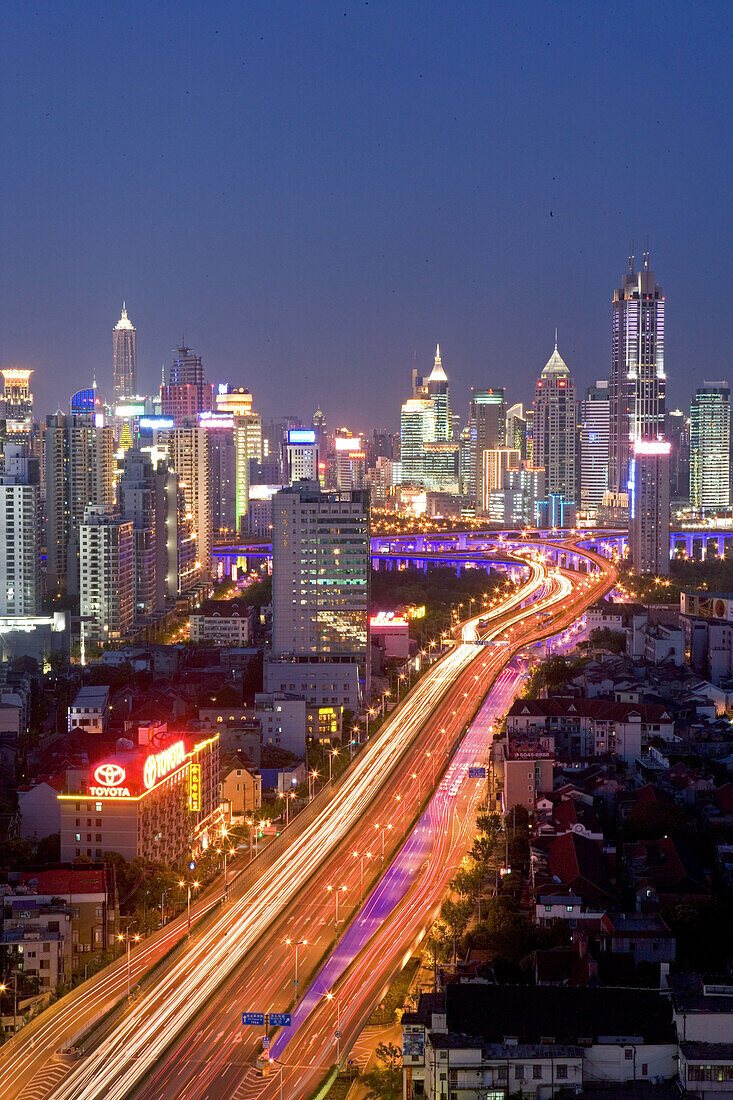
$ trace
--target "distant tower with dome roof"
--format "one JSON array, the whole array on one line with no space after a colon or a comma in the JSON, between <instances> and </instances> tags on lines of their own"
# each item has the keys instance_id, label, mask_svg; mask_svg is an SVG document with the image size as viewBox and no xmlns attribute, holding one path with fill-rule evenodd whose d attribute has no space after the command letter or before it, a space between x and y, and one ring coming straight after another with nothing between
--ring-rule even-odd
<instances>
[{"instance_id":1,"label":"distant tower with dome roof","mask_svg":"<svg viewBox=\"0 0 733 1100\"><path fill-rule=\"evenodd\" d=\"M545 488L547 493L560 493L567 502L576 501L577 437L577 410L575 389L570 370L559 353L556 333L554 349L537 382L535 391L533 425L533 466L545 468Z\"/></svg>"}]
</instances>

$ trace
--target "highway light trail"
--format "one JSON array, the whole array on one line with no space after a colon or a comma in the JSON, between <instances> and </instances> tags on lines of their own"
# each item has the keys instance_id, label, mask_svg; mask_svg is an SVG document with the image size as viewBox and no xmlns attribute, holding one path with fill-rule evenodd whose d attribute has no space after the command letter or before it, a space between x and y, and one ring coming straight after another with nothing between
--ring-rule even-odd
<instances>
[{"instance_id":1,"label":"highway light trail","mask_svg":"<svg viewBox=\"0 0 733 1100\"><path fill-rule=\"evenodd\" d=\"M450 685L481 652L476 645L460 643L425 675L395 714L362 753L329 805L305 830L295 844L276 861L248 891L220 913L201 938L188 945L178 960L160 977L154 988L132 1003L124 1015L97 1047L71 1071L53 1095L59 1100L122 1100L151 1068L184 1027L202 1008L235 966L281 914L323 862L361 818ZM542 591L548 570L542 563L530 562L530 579L510 596L489 617L515 610L501 629L511 628L528 613L518 605ZM548 605L552 597L544 596L536 606ZM556 578L553 587L562 586L563 578Z\"/></svg>"}]
</instances>

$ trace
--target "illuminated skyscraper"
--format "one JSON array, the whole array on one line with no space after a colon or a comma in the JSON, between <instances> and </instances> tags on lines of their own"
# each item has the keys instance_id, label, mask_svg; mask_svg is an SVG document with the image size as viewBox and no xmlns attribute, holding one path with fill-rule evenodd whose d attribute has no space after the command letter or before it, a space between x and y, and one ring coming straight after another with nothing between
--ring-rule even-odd
<instances>
[{"instance_id":1,"label":"illuminated skyscraper","mask_svg":"<svg viewBox=\"0 0 733 1100\"><path fill-rule=\"evenodd\" d=\"M731 501L730 484L731 465L730 456L730 439L731 417L730 390L726 382L707 382L697 390L690 406L690 502L693 509L700 515L729 509Z\"/></svg>"},{"instance_id":2,"label":"illuminated skyscraper","mask_svg":"<svg viewBox=\"0 0 733 1100\"><path fill-rule=\"evenodd\" d=\"M651 573L657 575L667 575L669 571L669 539L670 535L669 470L670 444L663 440L640 440L635 443L632 451L630 484L634 506L630 521L629 533L631 557L634 570L637 574Z\"/></svg>"},{"instance_id":3,"label":"illuminated skyscraper","mask_svg":"<svg viewBox=\"0 0 733 1100\"><path fill-rule=\"evenodd\" d=\"M186 504L186 513L192 524L197 539L198 559L203 574L208 574L211 567L212 527L211 486L211 471L207 429L199 427L184 427L171 430L169 438L169 465L177 473Z\"/></svg>"},{"instance_id":4,"label":"illuminated skyscraper","mask_svg":"<svg viewBox=\"0 0 733 1100\"><path fill-rule=\"evenodd\" d=\"M604 495L608 489L609 442L609 425L610 409L608 381L599 379L595 385L586 388L584 400L580 404L580 499L582 505L599 506L603 501Z\"/></svg>"},{"instance_id":5,"label":"illuminated skyscraper","mask_svg":"<svg viewBox=\"0 0 733 1100\"><path fill-rule=\"evenodd\" d=\"M40 464L38 459L29 455L27 445L7 444L4 456L4 467L0 475L0 616L32 616L40 613L42 605L41 570Z\"/></svg>"},{"instance_id":6,"label":"illuminated skyscraper","mask_svg":"<svg viewBox=\"0 0 733 1100\"><path fill-rule=\"evenodd\" d=\"M122 314L113 331L113 386L115 403L123 402L136 394L136 330L129 319L123 302Z\"/></svg>"},{"instance_id":7,"label":"illuminated skyscraper","mask_svg":"<svg viewBox=\"0 0 733 1100\"><path fill-rule=\"evenodd\" d=\"M664 369L664 299L662 288L656 284L655 275L649 268L649 253L645 252L641 271L635 271L633 255L629 259L629 266L621 287L614 292L612 307L612 364L610 384L610 421L609 488L613 493L626 492L632 489L630 467L634 442L662 439L664 432L666 375Z\"/></svg>"},{"instance_id":8,"label":"illuminated skyscraper","mask_svg":"<svg viewBox=\"0 0 733 1100\"><path fill-rule=\"evenodd\" d=\"M560 494L566 502L574 502L576 498L576 430L577 414L575 390L569 369L559 354L556 343L553 353L544 368L536 386L534 405L533 428L533 466L545 469L545 489L548 494Z\"/></svg>"},{"instance_id":9,"label":"illuminated skyscraper","mask_svg":"<svg viewBox=\"0 0 733 1100\"><path fill-rule=\"evenodd\" d=\"M177 427L183 426L188 417L197 417L202 412L211 412L214 408L214 389L212 384L205 381L202 358L194 353L192 349L182 346L177 349L178 353L169 370L169 383L161 385L161 411L163 416L173 418Z\"/></svg>"},{"instance_id":10,"label":"illuminated skyscraper","mask_svg":"<svg viewBox=\"0 0 733 1100\"><path fill-rule=\"evenodd\" d=\"M473 390L470 404L469 427L471 434L471 443L474 449L472 487L477 509L481 510L484 499L483 471L484 467L484 451L502 448L505 442L505 416L506 412L505 399L505 392L503 388L490 388L485 390Z\"/></svg>"},{"instance_id":11,"label":"illuminated skyscraper","mask_svg":"<svg viewBox=\"0 0 733 1100\"><path fill-rule=\"evenodd\" d=\"M427 379L418 378L413 370L413 393L418 395L411 398L401 407L401 483L437 491L458 492L458 442L453 442L453 426L448 379L444 371L438 344L431 374Z\"/></svg>"}]
</instances>

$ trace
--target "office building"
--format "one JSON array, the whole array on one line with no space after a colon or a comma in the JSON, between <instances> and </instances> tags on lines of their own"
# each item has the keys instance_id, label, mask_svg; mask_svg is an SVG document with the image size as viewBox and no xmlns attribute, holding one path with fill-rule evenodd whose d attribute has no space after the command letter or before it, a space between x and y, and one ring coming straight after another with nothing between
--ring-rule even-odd
<instances>
[{"instance_id":1,"label":"office building","mask_svg":"<svg viewBox=\"0 0 733 1100\"><path fill-rule=\"evenodd\" d=\"M207 432L211 473L212 497L212 526L215 538L220 539L230 537L237 534L236 513L236 450L233 418L225 413L220 420L221 414L204 415L198 422Z\"/></svg>"},{"instance_id":2,"label":"office building","mask_svg":"<svg viewBox=\"0 0 733 1100\"><path fill-rule=\"evenodd\" d=\"M506 471L519 469L521 458L519 450L506 448L498 449L488 449L483 451L483 474L482 481L485 498L482 504L482 510L487 511L487 495L503 488L504 475Z\"/></svg>"},{"instance_id":3,"label":"office building","mask_svg":"<svg viewBox=\"0 0 733 1100\"><path fill-rule=\"evenodd\" d=\"M0 476L0 616L37 616L42 608L41 563L40 464L38 459L29 455L27 446L16 444L5 444L4 467Z\"/></svg>"},{"instance_id":4,"label":"office building","mask_svg":"<svg viewBox=\"0 0 733 1100\"><path fill-rule=\"evenodd\" d=\"M573 502L576 498L576 429L577 415L575 389L569 369L559 354L556 342L553 353L545 366L537 383L535 392L533 426L533 466L545 468L546 492L561 494L566 501Z\"/></svg>"},{"instance_id":5,"label":"office building","mask_svg":"<svg viewBox=\"0 0 733 1100\"><path fill-rule=\"evenodd\" d=\"M664 295L649 267L649 253L645 252L641 271L636 272L633 255L629 259L628 272L623 276L622 286L614 292L612 307L612 364L609 390L610 409L609 490L617 494L631 489L631 466L634 443L664 438L666 376L664 366Z\"/></svg>"},{"instance_id":6,"label":"office building","mask_svg":"<svg viewBox=\"0 0 733 1100\"><path fill-rule=\"evenodd\" d=\"M315 429L301 429L289 429L285 451L285 460L284 467L286 471L288 484L292 485L301 480L318 481L318 473L319 453Z\"/></svg>"},{"instance_id":7,"label":"office building","mask_svg":"<svg viewBox=\"0 0 733 1100\"><path fill-rule=\"evenodd\" d=\"M403 404L401 412L400 439L401 483L429 490L458 493L458 441L453 441L453 421L448 380L444 370L438 345L434 361L433 370L427 379L420 378L413 369L413 396Z\"/></svg>"},{"instance_id":8,"label":"office building","mask_svg":"<svg viewBox=\"0 0 733 1100\"><path fill-rule=\"evenodd\" d=\"M137 391L136 372L136 330L128 317L124 302L121 316L113 330L113 392L115 404L123 403L135 395Z\"/></svg>"},{"instance_id":9,"label":"office building","mask_svg":"<svg viewBox=\"0 0 733 1100\"><path fill-rule=\"evenodd\" d=\"M517 466L503 471L501 488L488 494L486 514L492 523L497 523L504 527L525 527L537 525L538 507L545 497L544 470L531 467L527 462L519 462Z\"/></svg>"},{"instance_id":10,"label":"office building","mask_svg":"<svg viewBox=\"0 0 733 1100\"><path fill-rule=\"evenodd\" d=\"M244 388L237 388L233 389L227 384L220 384L217 389L215 400L216 411L220 413L227 413L233 417L238 416L247 416L252 412L253 398L251 392Z\"/></svg>"},{"instance_id":11,"label":"office building","mask_svg":"<svg viewBox=\"0 0 733 1100\"><path fill-rule=\"evenodd\" d=\"M197 558L203 575L208 575L211 565L212 532L211 477L207 430L200 427L177 427L170 432L169 445L169 466L177 473L186 504L186 515L191 521L198 548Z\"/></svg>"},{"instance_id":12,"label":"office building","mask_svg":"<svg viewBox=\"0 0 733 1100\"><path fill-rule=\"evenodd\" d=\"M670 455L670 499L683 502L689 501L690 487L690 418L680 409L667 411L665 418L665 435L671 446Z\"/></svg>"},{"instance_id":13,"label":"office building","mask_svg":"<svg viewBox=\"0 0 733 1100\"><path fill-rule=\"evenodd\" d=\"M580 503L584 506L596 507L602 504L604 496L608 490L608 478L610 431L610 414L609 383L605 380L598 380L595 385L587 388L579 410L580 432Z\"/></svg>"},{"instance_id":14,"label":"office building","mask_svg":"<svg viewBox=\"0 0 733 1100\"><path fill-rule=\"evenodd\" d=\"M157 478L149 455L135 448L130 448L125 453L122 472L118 485L119 504L122 519L132 523L134 564L133 575L133 597L135 618L139 620L150 619L165 607L165 595L164 586L158 584L158 534L156 523L157 514L156 503ZM164 547L165 541L160 531L160 544Z\"/></svg>"},{"instance_id":15,"label":"office building","mask_svg":"<svg viewBox=\"0 0 733 1100\"><path fill-rule=\"evenodd\" d=\"M158 601L162 589L165 599L172 600L190 595L202 580L202 569L193 517L190 513L185 490L177 473L164 462L159 462L156 472L156 532L165 532L165 539L156 538L156 588Z\"/></svg>"},{"instance_id":16,"label":"office building","mask_svg":"<svg viewBox=\"0 0 733 1100\"><path fill-rule=\"evenodd\" d=\"M31 391L31 376L34 371L26 371L19 367L7 367L5 371L0 371L2 375L2 419L12 421L15 430L19 431L24 429L29 430L33 427L33 395Z\"/></svg>"},{"instance_id":17,"label":"office building","mask_svg":"<svg viewBox=\"0 0 733 1100\"><path fill-rule=\"evenodd\" d=\"M731 414L730 389L726 382L707 382L697 389L690 406L690 505L700 518L708 514L728 510L731 504Z\"/></svg>"},{"instance_id":18,"label":"office building","mask_svg":"<svg viewBox=\"0 0 733 1100\"><path fill-rule=\"evenodd\" d=\"M341 490L364 489L366 484L366 454L361 438L341 435L334 439L336 488Z\"/></svg>"},{"instance_id":19,"label":"office building","mask_svg":"<svg viewBox=\"0 0 733 1100\"><path fill-rule=\"evenodd\" d=\"M79 585L80 611L84 639L102 644L108 641L119 641L131 633L134 621L134 557L133 524L120 518L112 507L90 505L86 509L84 519L79 530Z\"/></svg>"},{"instance_id":20,"label":"office building","mask_svg":"<svg viewBox=\"0 0 733 1100\"><path fill-rule=\"evenodd\" d=\"M506 446L520 451L521 458L525 460L527 456L527 423L522 403L516 403L507 410L505 422L505 442Z\"/></svg>"},{"instance_id":21,"label":"office building","mask_svg":"<svg viewBox=\"0 0 733 1100\"><path fill-rule=\"evenodd\" d=\"M183 346L177 349L178 354L171 364L168 384L161 384L161 413L164 417L172 418L177 427L183 426L191 418L197 418L201 412L213 412L215 407L213 385L205 381L205 375L202 359L190 348Z\"/></svg>"},{"instance_id":22,"label":"office building","mask_svg":"<svg viewBox=\"0 0 733 1100\"><path fill-rule=\"evenodd\" d=\"M259 414L251 413L234 416L235 478L236 531L241 535L247 534L247 525L251 482L252 464L262 463L263 457L263 441L262 422ZM279 450L276 454L279 460Z\"/></svg>"},{"instance_id":23,"label":"office building","mask_svg":"<svg viewBox=\"0 0 733 1100\"><path fill-rule=\"evenodd\" d=\"M670 520L669 485L669 466L670 444L662 440L640 440L635 443L632 457L631 476L633 505L629 528L631 560L635 572L641 574L667 575L669 571L669 542Z\"/></svg>"},{"instance_id":24,"label":"office building","mask_svg":"<svg viewBox=\"0 0 733 1100\"><path fill-rule=\"evenodd\" d=\"M183 870L189 859L208 847L221 823L221 808L219 798L219 733L192 737L171 731L164 725L138 730L138 744L132 749L120 749L91 763L86 771L77 770L68 774L72 789L59 795L61 847L61 860L73 860L81 856L98 859L107 851L119 852L128 861L138 858Z\"/></svg>"},{"instance_id":25,"label":"office building","mask_svg":"<svg viewBox=\"0 0 733 1100\"><path fill-rule=\"evenodd\" d=\"M354 686L364 682L368 673L368 628L370 560L369 521L369 497L367 491L321 491L315 482L302 482L273 495L273 657L286 661L321 663L323 676L318 683L328 697L314 701L342 703L342 685L347 684L348 705L352 707ZM283 672L283 683L295 682L290 671L280 668L264 679L266 690L290 691L290 687L270 685Z\"/></svg>"},{"instance_id":26,"label":"office building","mask_svg":"<svg viewBox=\"0 0 733 1100\"><path fill-rule=\"evenodd\" d=\"M473 462L473 483L469 488L479 510L484 499L483 470L483 451L501 448L505 445L506 419L505 392L503 388L491 388L484 390L473 390L470 404L469 419L469 429L471 433L471 443L474 447Z\"/></svg>"}]
</instances>

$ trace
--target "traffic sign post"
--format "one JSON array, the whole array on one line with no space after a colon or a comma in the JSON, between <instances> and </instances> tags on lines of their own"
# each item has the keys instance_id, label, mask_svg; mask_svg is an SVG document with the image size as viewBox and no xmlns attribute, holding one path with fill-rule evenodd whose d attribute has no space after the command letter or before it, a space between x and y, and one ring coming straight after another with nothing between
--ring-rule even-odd
<instances>
[{"instance_id":1,"label":"traffic sign post","mask_svg":"<svg viewBox=\"0 0 733 1100\"><path fill-rule=\"evenodd\" d=\"M469 766L468 773L468 779L486 779L486 768L482 766Z\"/></svg>"},{"instance_id":2,"label":"traffic sign post","mask_svg":"<svg viewBox=\"0 0 733 1100\"><path fill-rule=\"evenodd\" d=\"M266 1051L270 1049L270 1043L271 1041L269 1036L265 1035L266 1036L262 1036L262 1049Z\"/></svg>"},{"instance_id":3,"label":"traffic sign post","mask_svg":"<svg viewBox=\"0 0 733 1100\"><path fill-rule=\"evenodd\" d=\"M290 1027L292 1024L292 1017L290 1013L279 1013L271 1012L269 1015L269 1024L273 1027Z\"/></svg>"}]
</instances>

